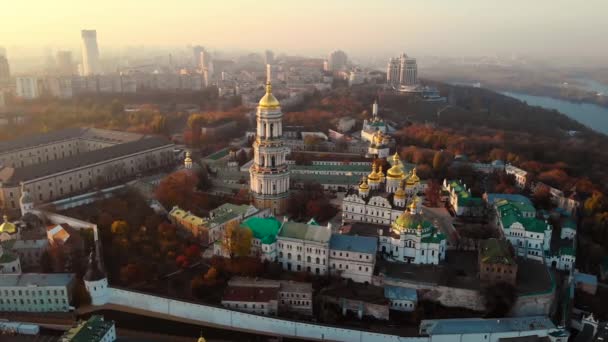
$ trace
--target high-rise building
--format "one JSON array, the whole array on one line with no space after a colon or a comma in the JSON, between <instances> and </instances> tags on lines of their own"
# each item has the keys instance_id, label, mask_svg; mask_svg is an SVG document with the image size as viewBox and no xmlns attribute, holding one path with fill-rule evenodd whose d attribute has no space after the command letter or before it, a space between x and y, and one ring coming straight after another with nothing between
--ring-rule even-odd
<instances>
[{"instance_id":1,"label":"high-rise building","mask_svg":"<svg viewBox=\"0 0 608 342\"><path fill-rule=\"evenodd\" d=\"M34 99L38 98L40 94L38 82L38 79L35 77L23 76L25 77L16 77L16 96L25 99Z\"/></svg>"},{"instance_id":2,"label":"high-rise building","mask_svg":"<svg viewBox=\"0 0 608 342\"><path fill-rule=\"evenodd\" d=\"M7 53L6 54L6 50L5 48L0 46L0 56L2 56L6 57Z\"/></svg>"},{"instance_id":3,"label":"high-rise building","mask_svg":"<svg viewBox=\"0 0 608 342\"><path fill-rule=\"evenodd\" d=\"M10 82L10 69L8 61L6 57L7 56L0 55L0 87L8 85Z\"/></svg>"},{"instance_id":4,"label":"high-rise building","mask_svg":"<svg viewBox=\"0 0 608 342\"><path fill-rule=\"evenodd\" d=\"M200 67L201 63L200 62L201 53L204 49L203 46L197 45L192 47L193 57L193 65L196 67Z\"/></svg>"},{"instance_id":5,"label":"high-rise building","mask_svg":"<svg viewBox=\"0 0 608 342\"><path fill-rule=\"evenodd\" d=\"M282 137L282 113L279 102L272 93L272 88L270 80L270 66L267 66L267 78L266 93L259 102L256 115L257 123L256 139L253 144L254 154L254 160L250 170L250 191L253 197L255 206L262 209L270 208L274 215L280 215L286 213L289 196L289 183L290 176L289 169L286 163L286 157L290 149L284 145Z\"/></svg>"},{"instance_id":6,"label":"high-rise building","mask_svg":"<svg viewBox=\"0 0 608 342\"><path fill-rule=\"evenodd\" d=\"M96 30L82 30L81 33L83 46L82 44L82 72L84 76L95 75L101 74L101 67L99 57L99 49L98 47Z\"/></svg>"},{"instance_id":7,"label":"high-rise building","mask_svg":"<svg viewBox=\"0 0 608 342\"><path fill-rule=\"evenodd\" d=\"M417 68L417 64L416 59L410 57L403 53L399 58L391 58L388 63L387 70L387 84L395 88L405 87L408 88L416 87L418 85Z\"/></svg>"},{"instance_id":8,"label":"high-rise building","mask_svg":"<svg viewBox=\"0 0 608 342\"><path fill-rule=\"evenodd\" d=\"M74 74L74 63L72 59L72 55L71 51L58 51L56 55L56 62L57 70L58 74L62 75L66 75L66 76Z\"/></svg>"},{"instance_id":9,"label":"high-rise building","mask_svg":"<svg viewBox=\"0 0 608 342\"><path fill-rule=\"evenodd\" d=\"M207 69L211 68L212 61L211 58L211 54L206 50L204 49L200 52L199 57L199 65L201 68L202 69Z\"/></svg>"},{"instance_id":10,"label":"high-rise building","mask_svg":"<svg viewBox=\"0 0 608 342\"><path fill-rule=\"evenodd\" d=\"M327 63L327 67L326 71L339 71L345 69L348 61L347 56L345 52L340 50L336 50L336 51L331 52L328 57Z\"/></svg>"},{"instance_id":11,"label":"high-rise building","mask_svg":"<svg viewBox=\"0 0 608 342\"><path fill-rule=\"evenodd\" d=\"M274 55L273 51L269 50L266 50L265 53L265 64L268 65L273 65L274 63Z\"/></svg>"}]
</instances>

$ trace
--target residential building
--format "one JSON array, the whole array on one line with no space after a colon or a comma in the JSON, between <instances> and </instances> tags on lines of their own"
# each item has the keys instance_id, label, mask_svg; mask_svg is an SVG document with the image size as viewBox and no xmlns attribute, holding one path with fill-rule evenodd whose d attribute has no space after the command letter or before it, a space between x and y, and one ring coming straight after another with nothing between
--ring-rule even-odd
<instances>
[{"instance_id":1,"label":"residential building","mask_svg":"<svg viewBox=\"0 0 608 342\"><path fill-rule=\"evenodd\" d=\"M40 92L39 81L37 77L31 76L20 76L15 78L16 83L16 87L15 89L17 97L27 100L32 100L37 98L40 96Z\"/></svg>"},{"instance_id":2,"label":"residential building","mask_svg":"<svg viewBox=\"0 0 608 342\"><path fill-rule=\"evenodd\" d=\"M6 142L0 148L0 179L0 206L5 210L15 210L19 208L18 201L23 190L27 191L35 204L46 203L85 192L94 187L134 177L142 173L165 168L173 167L175 163L174 144L162 137L90 128L70 128Z\"/></svg>"},{"instance_id":3,"label":"residential building","mask_svg":"<svg viewBox=\"0 0 608 342\"><path fill-rule=\"evenodd\" d=\"M404 53L398 58L391 58L388 63L387 70L387 84L394 89L407 92L418 91L419 86L416 59L410 57Z\"/></svg>"},{"instance_id":4,"label":"residential building","mask_svg":"<svg viewBox=\"0 0 608 342\"><path fill-rule=\"evenodd\" d=\"M385 235L383 230L379 230L379 235L380 252L384 258L391 261L404 262L415 264L438 264L445 259L447 244L445 235L438 230L432 223L424 219L421 213L421 209L418 204L418 200L413 200L409 208L406 210L393 222L389 233Z\"/></svg>"},{"instance_id":5,"label":"residential building","mask_svg":"<svg viewBox=\"0 0 608 342\"><path fill-rule=\"evenodd\" d=\"M232 277L227 284L230 286L244 286L264 288L278 288L278 312L280 316L287 313L309 316L313 316L313 289L311 283L300 282L280 280L273 280L256 278L236 277Z\"/></svg>"},{"instance_id":6,"label":"residential building","mask_svg":"<svg viewBox=\"0 0 608 342\"><path fill-rule=\"evenodd\" d=\"M535 210L528 205L517 202L511 202L507 200L500 200L493 206L496 213L496 225L501 230L502 234L514 247L516 256L542 261L546 251L549 251L551 243L552 228L548 223L535 217Z\"/></svg>"},{"instance_id":7,"label":"residential building","mask_svg":"<svg viewBox=\"0 0 608 342\"><path fill-rule=\"evenodd\" d=\"M62 273L45 274L39 273L25 273L23 274L5 274L0 277L0 311L37 312L66 312L71 309L70 304L72 296L72 289L74 282L74 274Z\"/></svg>"},{"instance_id":8,"label":"residential building","mask_svg":"<svg viewBox=\"0 0 608 342\"><path fill-rule=\"evenodd\" d=\"M99 50L97 40L97 35L96 30L81 30L82 44L82 76L98 75L102 73L101 66L99 58Z\"/></svg>"},{"instance_id":9,"label":"residential building","mask_svg":"<svg viewBox=\"0 0 608 342\"><path fill-rule=\"evenodd\" d=\"M67 331L60 337L59 342L111 342L116 341L116 330L114 321L106 321L103 316L97 315L92 315L87 321L81 321Z\"/></svg>"},{"instance_id":10,"label":"residential building","mask_svg":"<svg viewBox=\"0 0 608 342\"><path fill-rule=\"evenodd\" d=\"M278 312L279 291L279 287L240 286L233 286L229 284L225 289L221 302L222 306L234 310L247 312L256 314L276 316Z\"/></svg>"},{"instance_id":11,"label":"residential building","mask_svg":"<svg viewBox=\"0 0 608 342\"><path fill-rule=\"evenodd\" d=\"M420 336L427 337L429 342L450 341L485 342L491 342L508 341L513 338L534 337L547 337L550 342L567 342L569 335L567 330L556 327L552 321L547 317L541 316L531 316L527 317L511 317L496 319L492 318L488 319L480 318L467 318L428 320L422 320L420 324Z\"/></svg>"},{"instance_id":12,"label":"residential building","mask_svg":"<svg viewBox=\"0 0 608 342\"><path fill-rule=\"evenodd\" d=\"M417 305L418 299L417 293L416 289L409 288L397 286L384 285L384 296L389 300L390 304L390 309L392 310L410 312L415 310Z\"/></svg>"},{"instance_id":13,"label":"residential building","mask_svg":"<svg viewBox=\"0 0 608 342\"><path fill-rule=\"evenodd\" d=\"M343 278L351 279L356 282L365 283L372 283L372 278L375 267L378 244L378 239L374 237L355 236L351 235L332 234L329 243L329 261L331 273L336 274Z\"/></svg>"},{"instance_id":14,"label":"residential building","mask_svg":"<svg viewBox=\"0 0 608 342\"><path fill-rule=\"evenodd\" d=\"M207 220L209 235L209 243L213 243L220 239L227 225L231 222L235 222L240 223L244 220L251 217L265 217L269 215L269 210L261 210L252 205L242 204L244 205L237 205L229 203L225 203L209 212L209 216Z\"/></svg>"},{"instance_id":15,"label":"residential building","mask_svg":"<svg viewBox=\"0 0 608 342\"><path fill-rule=\"evenodd\" d=\"M62 51L57 51L56 55L57 73L64 76L72 76L75 71L74 64L71 51L60 50Z\"/></svg>"},{"instance_id":16,"label":"residential building","mask_svg":"<svg viewBox=\"0 0 608 342\"><path fill-rule=\"evenodd\" d=\"M289 195L289 183L290 175L286 160L289 149L283 145L283 138L282 114L279 102L272 93L272 87L269 79L266 88L266 93L259 102L256 115L257 121L256 137L253 145L254 153L254 161L250 169L250 191L253 197L255 206L262 209L269 208L274 216L286 213Z\"/></svg>"},{"instance_id":17,"label":"residential building","mask_svg":"<svg viewBox=\"0 0 608 342\"><path fill-rule=\"evenodd\" d=\"M505 167L505 172L510 175L514 175L517 187L521 189L525 189L527 185L528 180L527 177L527 172L524 170L520 168L514 166L508 163Z\"/></svg>"},{"instance_id":18,"label":"residential building","mask_svg":"<svg viewBox=\"0 0 608 342\"><path fill-rule=\"evenodd\" d=\"M485 211L485 207L482 202L482 199L471 194L471 190L467 188L466 184L463 184L462 181L448 181L446 178L443 183L443 190L448 193L450 205L457 216L480 217L484 215Z\"/></svg>"},{"instance_id":19,"label":"residential building","mask_svg":"<svg viewBox=\"0 0 608 342\"><path fill-rule=\"evenodd\" d=\"M11 75L10 73L10 69L7 57L4 55L0 55L0 87L6 86L10 84Z\"/></svg>"},{"instance_id":20,"label":"residential building","mask_svg":"<svg viewBox=\"0 0 608 342\"><path fill-rule=\"evenodd\" d=\"M207 221L205 219L195 215L188 211L182 209L177 206L174 206L168 215L169 220L174 224L178 226L181 230L183 232L197 239L204 244L209 244L209 238Z\"/></svg>"},{"instance_id":21,"label":"residential building","mask_svg":"<svg viewBox=\"0 0 608 342\"><path fill-rule=\"evenodd\" d=\"M337 72L345 69L348 62L348 58L345 52L341 50L335 50L328 55L326 71Z\"/></svg>"},{"instance_id":22,"label":"residential building","mask_svg":"<svg viewBox=\"0 0 608 342\"><path fill-rule=\"evenodd\" d=\"M504 282L515 286L516 284L518 267L509 242L505 240L492 238L482 241L479 247L478 255L479 271L480 280L484 285L493 284Z\"/></svg>"},{"instance_id":23,"label":"residential building","mask_svg":"<svg viewBox=\"0 0 608 342\"><path fill-rule=\"evenodd\" d=\"M319 275L323 275L327 273L328 268L329 246L329 241L331 237L331 225L324 227L313 223L311 224L287 221L282 224L277 237L277 248L278 256L277 260L283 267L286 271L305 271Z\"/></svg>"}]
</instances>

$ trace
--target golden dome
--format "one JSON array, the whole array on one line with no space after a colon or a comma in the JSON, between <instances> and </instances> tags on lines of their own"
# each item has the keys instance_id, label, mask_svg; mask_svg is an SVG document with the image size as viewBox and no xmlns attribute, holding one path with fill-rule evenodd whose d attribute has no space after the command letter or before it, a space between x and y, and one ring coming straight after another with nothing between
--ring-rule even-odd
<instances>
[{"instance_id":1,"label":"golden dome","mask_svg":"<svg viewBox=\"0 0 608 342\"><path fill-rule=\"evenodd\" d=\"M385 138L383 133L379 130L377 130L374 134L372 138L372 143L375 145L380 145L384 144L384 142Z\"/></svg>"},{"instance_id":2,"label":"golden dome","mask_svg":"<svg viewBox=\"0 0 608 342\"><path fill-rule=\"evenodd\" d=\"M203 337L199 337L197 341L198 342L206 342L206 339Z\"/></svg>"},{"instance_id":3,"label":"golden dome","mask_svg":"<svg viewBox=\"0 0 608 342\"><path fill-rule=\"evenodd\" d=\"M378 174L376 165L375 162L372 166L372 171L368 176L368 180L371 182L376 182L374 183L380 182L381 178L382 177Z\"/></svg>"},{"instance_id":4,"label":"golden dome","mask_svg":"<svg viewBox=\"0 0 608 342\"><path fill-rule=\"evenodd\" d=\"M278 108L280 105L279 101L274 96L272 93L272 87L270 82L268 82L266 86L266 94L260 99L259 103L259 107L266 108Z\"/></svg>"},{"instance_id":5,"label":"golden dome","mask_svg":"<svg viewBox=\"0 0 608 342\"><path fill-rule=\"evenodd\" d=\"M387 178L394 179L401 179L405 178L405 175L402 169L401 168L399 163L395 163L387 172Z\"/></svg>"},{"instance_id":6,"label":"golden dome","mask_svg":"<svg viewBox=\"0 0 608 342\"><path fill-rule=\"evenodd\" d=\"M1 224L0 225L0 233L4 233L13 234L17 232L17 230L16 225L8 221L8 217L9 216L5 215L3 217L4 222Z\"/></svg>"},{"instance_id":7,"label":"golden dome","mask_svg":"<svg viewBox=\"0 0 608 342\"><path fill-rule=\"evenodd\" d=\"M393 165L399 164L401 163L399 155L396 151L392 158Z\"/></svg>"},{"instance_id":8,"label":"golden dome","mask_svg":"<svg viewBox=\"0 0 608 342\"><path fill-rule=\"evenodd\" d=\"M364 178L359 186L359 189L362 190L369 190L369 185L367 184L367 180Z\"/></svg>"},{"instance_id":9,"label":"golden dome","mask_svg":"<svg viewBox=\"0 0 608 342\"><path fill-rule=\"evenodd\" d=\"M187 151L185 157L185 162L192 162L191 154L190 151Z\"/></svg>"},{"instance_id":10,"label":"golden dome","mask_svg":"<svg viewBox=\"0 0 608 342\"><path fill-rule=\"evenodd\" d=\"M416 169L414 168L412 171L411 175L407 178L407 185L410 186L416 185L416 184L420 182L420 178L418 177L416 173Z\"/></svg>"},{"instance_id":11,"label":"golden dome","mask_svg":"<svg viewBox=\"0 0 608 342\"><path fill-rule=\"evenodd\" d=\"M406 196L406 194L403 188L401 187L400 187L395 191L394 196L395 198L404 199Z\"/></svg>"}]
</instances>

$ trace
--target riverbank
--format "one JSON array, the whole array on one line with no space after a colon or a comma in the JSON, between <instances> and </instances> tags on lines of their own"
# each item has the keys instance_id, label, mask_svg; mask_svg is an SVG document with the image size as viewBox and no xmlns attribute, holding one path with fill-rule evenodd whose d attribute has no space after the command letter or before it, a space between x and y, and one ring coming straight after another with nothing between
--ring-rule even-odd
<instances>
[{"instance_id":1,"label":"riverbank","mask_svg":"<svg viewBox=\"0 0 608 342\"><path fill-rule=\"evenodd\" d=\"M522 93L502 91L501 94L517 99L533 106L537 106L558 111L594 130L602 134L608 135L608 108L591 103L577 103L547 96L539 96Z\"/></svg>"}]
</instances>

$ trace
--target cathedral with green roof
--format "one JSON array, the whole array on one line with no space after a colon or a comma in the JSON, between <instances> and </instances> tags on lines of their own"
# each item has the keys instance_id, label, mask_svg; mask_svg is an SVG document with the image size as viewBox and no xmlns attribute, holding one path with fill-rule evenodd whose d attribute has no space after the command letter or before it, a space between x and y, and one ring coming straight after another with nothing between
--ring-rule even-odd
<instances>
[{"instance_id":1,"label":"cathedral with green roof","mask_svg":"<svg viewBox=\"0 0 608 342\"><path fill-rule=\"evenodd\" d=\"M379 235L380 250L383 256L388 260L404 262L416 264L438 264L445 259L446 249L446 237L430 222L422 216L417 198L411 202L413 203L392 223L389 235Z\"/></svg>"}]
</instances>

